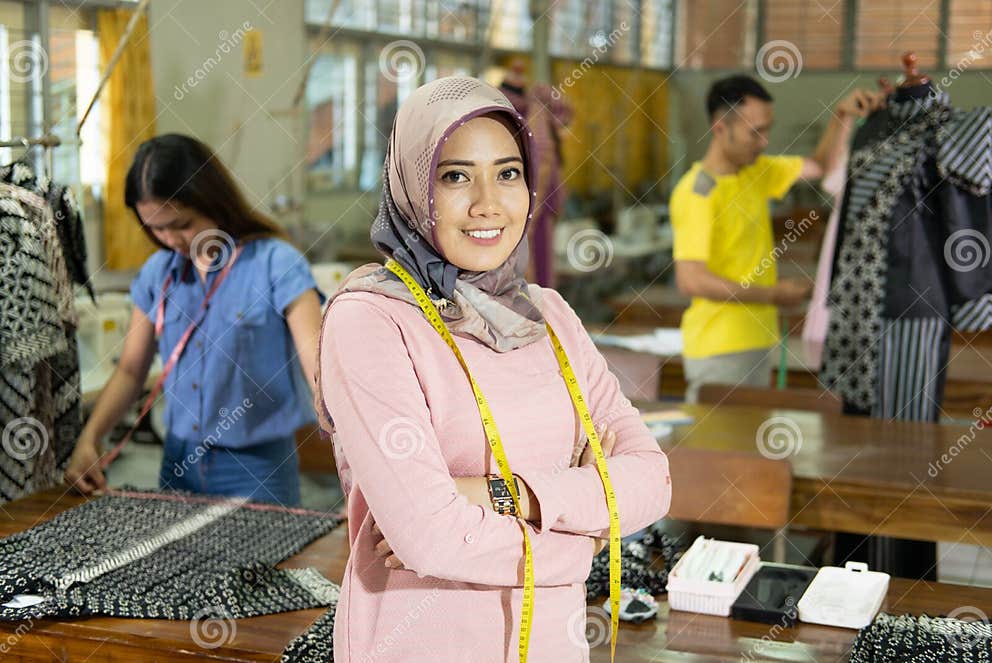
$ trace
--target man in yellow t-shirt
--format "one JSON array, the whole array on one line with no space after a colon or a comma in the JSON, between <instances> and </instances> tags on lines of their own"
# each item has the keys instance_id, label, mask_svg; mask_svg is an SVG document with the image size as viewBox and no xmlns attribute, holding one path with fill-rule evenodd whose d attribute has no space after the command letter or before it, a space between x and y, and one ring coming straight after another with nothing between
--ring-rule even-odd
<instances>
[{"instance_id":1,"label":"man in yellow t-shirt","mask_svg":"<svg viewBox=\"0 0 992 663\"><path fill-rule=\"evenodd\" d=\"M768 386L772 363L771 349L779 342L777 306L799 305L809 294L811 283L777 277L768 201L782 198L798 179L817 180L833 168L849 138L854 119L865 116L884 105L884 93L857 89L838 104L812 157L763 155L773 121L772 98L756 79L746 76L733 76L713 83L706 100L711 126L711 139L703 160L696 162L677 184L670 200L677 284L680 291L693 299L682 320L684 370L688 386L685 400L695 403L701 384L716 383Z\"/></svg>"}]
</instances>

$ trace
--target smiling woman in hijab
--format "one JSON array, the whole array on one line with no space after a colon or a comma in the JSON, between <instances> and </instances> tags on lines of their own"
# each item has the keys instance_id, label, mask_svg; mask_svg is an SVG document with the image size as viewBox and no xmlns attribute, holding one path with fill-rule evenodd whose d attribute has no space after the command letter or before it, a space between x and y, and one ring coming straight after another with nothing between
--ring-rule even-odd
<instances>
[{"instance_id":1,"label":"smiling woman in hijab","mask_svg":"<svg viewBox=\"0 0 992 663\"><path fill-rule=\"evenodd\" d=\"M416 662L518 661L520 642L529 643L529 661L587 662L584 585L593 557L611 533L605 488L551 340L558 338L600 435L619 515L621 536L639 530L666 514L671 495L667 460L589 338L576 315L558 293L525 282L527 255L525 231L532 214L536 178L528 128L504 96L492 86L471 78L443 78L415 90L397 112L383 174L383 196L370 236L388 265L368 265L353 273L328 308L320 341L321 405L333 426L336 461L348 500L350 551L335 622L334 661ZM525 589L525 538L532 555L533 615L520 626ZM520 499L513 499L496 460L504 456ZM446 327L461 358L441 334ZM486 428L479 411L492 412ZM482 397L477 402L467 371Z\"/></svg>"}]
</instances>

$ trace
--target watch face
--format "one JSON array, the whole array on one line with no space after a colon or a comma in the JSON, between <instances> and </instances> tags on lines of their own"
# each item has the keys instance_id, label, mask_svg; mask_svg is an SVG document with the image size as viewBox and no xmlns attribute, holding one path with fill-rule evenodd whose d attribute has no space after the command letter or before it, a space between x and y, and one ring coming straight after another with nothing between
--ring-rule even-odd
<instances>
[{"instance_id":1,"label":"watch face","mask_svg":"<svg viewBox=\"0 0 992 663\"><path fill-rule=\"evenodd\" d=\"M513 498L505 482L501 479L494 479L490 481L493 498L498 499Z\"/></svg>"}]
</instances>

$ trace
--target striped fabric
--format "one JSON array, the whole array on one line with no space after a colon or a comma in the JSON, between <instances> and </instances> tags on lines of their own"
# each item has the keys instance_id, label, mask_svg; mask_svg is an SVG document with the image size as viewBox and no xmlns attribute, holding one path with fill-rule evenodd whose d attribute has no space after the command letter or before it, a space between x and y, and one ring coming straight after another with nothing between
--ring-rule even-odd
<instances>
[{"instance_id":1,"label":"striped fabric","mask_svg":"<svg viewBox=\"0 0 992 663\"><path fill-rule=\"evenodd\" d=\"M951 120L937 132L938 145L937 160L938 171L942 177L975 195L988 195L992 190L992 107L981 107L965 112L957 112Z\"/></svg>"},{"instance_id":2,"label":"striped fabric","mask_svg":"<svg viewBox=\"0 0 992 663\"><path fill-rule=\"evenodd\" d=\"M992 328L992 294L986 294L980 298L969 301L962 305L952 308L952 326L959 331L969 333L985 331Z\"/></svg>"},{"instance_id":3,"label":"striped fabric","mask_svg":"<svg viewBox=\"0 0 992 663\"><path fill-rule=\"evenodd\" d=\"M879 345L879 378L878 399L872 412L873 416L889 419L931 421L938 418L940 403L941 372L944 367L941 355L943 343L949 333L948 323L940 318L886 320Z\"/></svg>"}]
</instances>

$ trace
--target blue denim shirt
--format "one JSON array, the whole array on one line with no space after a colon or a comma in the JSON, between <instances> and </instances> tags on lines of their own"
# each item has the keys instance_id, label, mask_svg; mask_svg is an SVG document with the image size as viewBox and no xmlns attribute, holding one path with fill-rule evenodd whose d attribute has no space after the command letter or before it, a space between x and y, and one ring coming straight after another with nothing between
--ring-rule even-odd
<instances>
[{"instance_id":1,"label":"blue denim shirt","mask_svg":"<svg viewBox=\"0 0 992 663\"><path fill-rule=\"evenodd\" d=\"M202 441L219 447L239 448L290 435L301 426L315 420L309 386L304 379L285 317L286 308L308 290L317 288L305 257L285 241L265 238L247 242L229 274L212 297L204 317L165 384L165 423L170 433L182 439ZM131 286L132 301L154 324L165 281L170 274L174 279L165 295L164 325L158 348L164 363L196 315L208 290L221 271L211 271L204 283L193 269L185 269L189 258L169 250L159 250L146 261Z\"/></svg>"}]
</instances>

